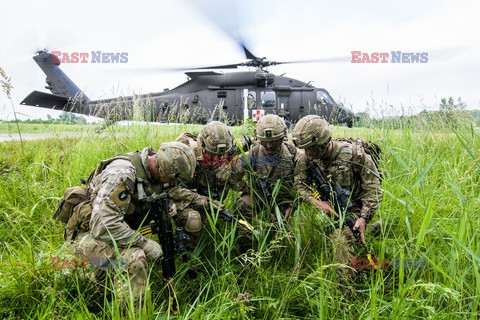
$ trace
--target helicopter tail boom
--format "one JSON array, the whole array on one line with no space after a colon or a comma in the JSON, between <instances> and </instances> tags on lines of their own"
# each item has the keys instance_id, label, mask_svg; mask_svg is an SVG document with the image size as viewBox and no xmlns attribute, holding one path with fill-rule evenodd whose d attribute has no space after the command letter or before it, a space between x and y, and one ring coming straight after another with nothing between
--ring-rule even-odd
<instances>
[{"instance_id":1,"label":"helicopter tail boom","mask_svg":"<svg viewBox=\"0 0 480 320\"><path fill-rule=\"evenodd\" d=\"M64 110L68 103L71 102L78 107L80 105L87 105L91 101L59 67L60 63L59 59L54 55L44 50L40 50L33 58L38 65L46 75L46 81L47 85L45 88L50 90L52 94L34 91L27 96L21 103L25 105L37 106L45 108L60 109Z\"/></svg>"}]
</instances>

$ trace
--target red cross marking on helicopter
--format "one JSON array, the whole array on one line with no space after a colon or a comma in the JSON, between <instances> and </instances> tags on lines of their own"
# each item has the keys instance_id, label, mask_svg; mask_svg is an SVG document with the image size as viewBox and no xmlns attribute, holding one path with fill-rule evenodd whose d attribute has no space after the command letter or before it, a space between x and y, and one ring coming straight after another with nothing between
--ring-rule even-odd
<instances>
[{"instance_id":1,"label":"red cross marking on helicopter","mask_svg":"<svg viewBox=\"0 0 480 320\"><path fill-rule=\"evenodd\" d=\"M258 109L254 109L253 111L252 109L252 118L254 122L255 122L259 121L261 117L265 114L265 110Z\"/></svg>"}]
</instances>

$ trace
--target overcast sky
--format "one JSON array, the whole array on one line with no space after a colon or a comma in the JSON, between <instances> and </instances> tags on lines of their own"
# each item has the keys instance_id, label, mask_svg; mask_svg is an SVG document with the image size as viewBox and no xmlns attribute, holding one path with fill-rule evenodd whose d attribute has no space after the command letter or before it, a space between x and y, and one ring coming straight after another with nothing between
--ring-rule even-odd
<instances>
[{"instance_id":1,"label":"overcast sky","mask_svg":"<svg viewBox=\"0 0 480 320\"><path fill-rule=\"evenodd\" d=\"M56 116L58 112L19 105L20 101L33 90L45 91L45 76L31 57L39 48L70 53L94 51L128 53L128 64L63 63L61 68L91 100L140 93L156 92L179 85L188 79L182 72L157 72L155 68L181 67L231 64L246 61L243 52L229 34L242 37L255 55L277 61L282 61L351 56L351 50L369 53L397 51L419 53L428 52L428 63L354 63L348 62L284 65L268 68L274 74L283 74L327 89L332 96L357 112L366 110L375 115L419 112L423 109L436 109L442 97L461 97L471 109L480 107L480 0L456 1L445 0L363 1L284 1L280 0L208 1L193 0L127 1L79 1L69 4L65 1L20 1L2 1L0 8L2 15L2 30L0 34L0 65L12 79L14 108L21 119ZM0 96L0 119L13 119L13 109L2 92Z\"/></svg>"}]
</instances>

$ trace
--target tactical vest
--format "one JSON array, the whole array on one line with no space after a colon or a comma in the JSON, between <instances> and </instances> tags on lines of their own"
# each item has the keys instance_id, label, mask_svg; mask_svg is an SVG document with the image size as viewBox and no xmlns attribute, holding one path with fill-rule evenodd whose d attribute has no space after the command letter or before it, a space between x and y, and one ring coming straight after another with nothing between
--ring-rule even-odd
<instances>
[{"instance_id":1,"label":"tactical vest","mask_svg":"<svg viewBox=\"0 0 480 320\"><path fill-rule=\"evenodd\" d=\"M131 198L131 202L128 210L124 217L124 221L134 230L138 228L149 212L151 206L147 199L155 193L161 192L161 187L157 184L152 184L148 178L147 173L142 163L141 151L135 151L115 156L100 163L92 174L88 182L89 186L92 179L100 173L113 161L121 159L129 161L134 165L136 173L136 180L134 184L128 186L132 191ZM91 200L93 200L95 195L91 195Z\"/></svg>"},{"instance_id":2,"label":"tactical vest","mask_svg":"<svg viewBox=\"0 0 480 320\"><path fill-rule=\"evenodd\" d=\"M95 196L90 188L90 185L94 178L100 174L110 163L116 160L126 160L130 162L134 165L136 172L136 178L137 182L136 186L132 185L129 185L130 190L137 190L137 199L142 200L146 198L145 188L144 184L148 179L147 174L143 165L141 157L141 152L137 150L138 151L131 152L124 154L117 155L113 157L106 160L101 161L90 175L87 181L87 190L91 196L92 201ZM133 194L132 197L136 197Z\"/></svg>"},{"instance_id":3,"label":"tactical vest","mask_svg":"<svg viewBox=\"0 0 480 320\"><path fill-rule=\"evenodd\" d=\"M134 165L136 172L136 180L134 185L127 186L133 191L131 195L131 203L129 208L131 208L124 217L124 221L134 230L138 228L149 212L150 206L145 200L154 193L153 187L149 182L147 174L143 165L140 151L135 151L129 153L118 155L106 160L101 161L90 175L86 183L87 185L85 190L90 199L79 203L73 207L66 225L64 234L65 240L75 240L77 234L89 231L89 224L93 208L91 204L96 195L91 188L91 183L95 177L101 173L109 164L116 160L126 160L130 162Z\"/></svg>"},{"instance_id":4,"label":"tactical vest","mask_svg":"<svg viewBox=\"0 0 480 320\"><path fill-rule=\"evenodd\" d=\"M281 159L278 155L278 164L272 167L268 176L260 177L264 179L275 180L279 179L286 177L291 177L293 181L295 163L295 159L297 151L297 148L287 143L282 144L286 146L291 157L291 159ZM252 147L251 152L252 159L259 157L260 145L256 145Z\"/></svg>"}]
</instances>

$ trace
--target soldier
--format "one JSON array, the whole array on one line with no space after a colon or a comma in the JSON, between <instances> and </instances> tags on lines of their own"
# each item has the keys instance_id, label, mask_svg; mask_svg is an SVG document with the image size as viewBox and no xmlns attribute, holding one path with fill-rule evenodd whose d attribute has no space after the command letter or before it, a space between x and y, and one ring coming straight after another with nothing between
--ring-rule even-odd
<instances>
[{"instance_id":1,"label":"soldier","mask_svg":"<svg viewBox=\"0 0 480 320\"><path fill-rule=\"evenodd\" d=\"M347 210L349 215L353 216L354 225L352 229L360 234L361 241L365 244L365 226L373 218L382 198L382 191L380 187L380 177L376 166L370 155L366 153L361 143L345 140L332 140L332 130L328 122L319 116L309 115L299 120L294 129L292 135L293 142L296 146L305 150L305 154L300 158L295 169L295 186L303 200L312 203L324 213L338 217L341 212L336 212L337 208L333 208L326 198L318 199L314 197L310 186L312 182L307 173L310 166L316 166L323 174L327 181L334 185L338 185L351 192L349 201L353 204ZM334 256L335 262L350 265L354 254L353 245L356 239L351 229L344 224L342 229L336 229L330 236L336 246ZM351 269L343 268L337 272L339 283L347 285L352 281L353 274Z\"/></svg>"},{"instance_id":2,"label":"soldier","mask_svg":"<svg viewBox=\"0 0 480 320\"><path fill-rule=\"evenodd\" d=\"M247 155L249 161L248 166L245 166L246 171L251 173L252 183L255 187L255 192L253 200L249 190L245 190L237 204L243 214L246 218L251 220L253 208L269 207L272 200L272 193L278 180L280 180L280 188L275 201L284 215L283 219L288 219L293 208L293 203L296 196L293 191L294 187L294 169L299 158L303 152L287 142L287 128L283 119L276 115L269 114L262 117L257 123L255 133L257 139L259 143L253 146ZM246 235L241 241L241 251L251 248L251 242Z\"/></svg>"},{"instance_id":3,"label":"soldier","mask_svg":"<svg viewBox=\"0 0 480 320\"><path fill-rule=\"evenodd\" d=\"M117 288L124 303L130 287L137 303L145 291L147 281L148 269L147 260L162 259L162 248L158 243L141 235L136 231L143 222L148 223L150 204L148 200L163 192L163 184L172 184L180 180L188 180L192 178L195 168L195 158L191 149L178 142L164 143L156 154L150 146L142 150L117 156L101 162L89 178L87 188L89 199L84 206L86 209L76 209L68 222L66 230L66 238L71 244L76 254L81 258L93 261L97 259L121 259L120 267L127 270L129 283L124 283L125 276L115 276ZM79 229L82 225L86 225L86 229ZM170 214L175 214L174 208ZM97 275L106 273L100 271Z\"/></svg>"},{"instance_id":4,"label":"soldier","mask_svg":"<svg viewBox=\"0 0 480 320\"><path fill-rule=\"evenodd\" d=\"M227 126L221 122L217 121L213 121L204 126L197 137L194 135L187 133L180 135L176 140L189 146L194 152L196 156L196 167L193 179L185 183L183 187L179 186L170 190L167 194L174 200L178 213L175 220L186 227L185 229L189 234L191 241L190 246L194 246L199 238L202 225L202 217L209 207L210 197L214 200L214 207L218 208L220 200L225 198L230 188L237 190L246 188L245 182L241 180L242 176L234 171L230 164L230 162L238 152L233 136Z\"/></svg>"}]
</instances>

